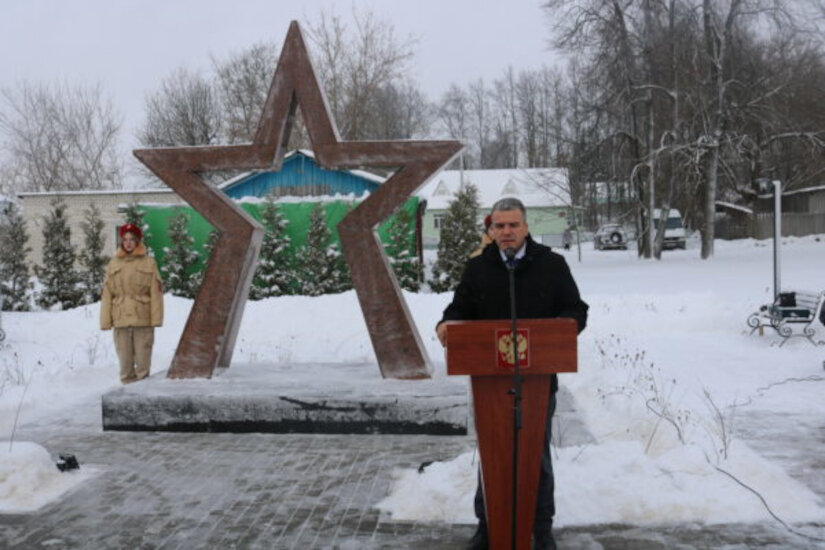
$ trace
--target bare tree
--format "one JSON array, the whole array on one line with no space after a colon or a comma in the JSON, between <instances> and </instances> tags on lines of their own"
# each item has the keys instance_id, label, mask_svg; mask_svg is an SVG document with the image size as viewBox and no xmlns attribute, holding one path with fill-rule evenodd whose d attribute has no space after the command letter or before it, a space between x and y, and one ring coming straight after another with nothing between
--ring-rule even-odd
<instances>
[{"instance_id":1,"label":"bare tree","mask_svg":"<svg viewBox=\"0 0 825 550\"><path fill-rule=\"evenodd\" d=\"M545 5L546 9L556 14L554 28L555 44L574 53L580 61L581 78L588 83L588 90L592 84L602 91L577 106L579 116L586 120L598 116L610 125L603 128L598 139L609 139L613 145L621 147L630 162L630 170L623 176L634 185L636 197L639 201L637 230L638 234L645 234L649 225L642 216L644 200L649 194L649 189L642 183L647 172L645 160L648 151L645 147L643 96L638 84L643 81L642 52L639 47L642 42L639 27L644 21L639 12L640 0L549 0ZM599 150L597 145L578 142L579 152ZM650 257L650 249L640 243L639 253Z\"/></svg>"},{"instance_id":2,"label":"bare tree","mask_svg":"<svg viewBox=\"0 0 825 550\"><path fill-rule=\"evenodd\" d=\"M789 36L777 35L763 51L760 69L769 91L761 102L768 104L770 108L747 112L747 119L742 122L756 130L754 141L742 142L740 148L747 163L748 170L744 175L749 181L761 176L768 176L782 181L784 189L789 190L819 184L825 169L825 160L822 155L825 120L825 112L817 107L825 102L825 58L817 38L798 33ZM736 186L735 191L746 197L751 190ZM767 110L772 116L765 116Z\"/></svg>"},{"instance_id":3,"label":"bare tree","mask_svg":"<svg viewBox=\"0 0 825 550\"><path fill-rule=\"evenodd\" d=\"M736 124L737 112L743 114L756 108L764 111L770 105L765 101L778 90L765 86L766 81L764 73L746 75L745 64L751 61L757 41L753 29L760 25L782 32L799 30L789 9L790 0L734 0L716 1L702 0L701 10L704 39L704 60L707 71L707 89L704 113L703 144L707 149L702 210L702 258L713 255L715 204L719 193L720 179L727 168L724 164L726 151L736 153L739 145L749 132L747 127ZM739 100L743 91L752 96L744 105Z\"/></svg>"},{"instance_id":4,"label":"bare tree","mask_svg":"<svg viewBox=\"0 0 825 550\"><path fill-rule=\"evenodd\" d=\"M376 95L372 110L364 125L364 131L373 139L408 139L425 136L428 132L432 116L432 109L423 94L411 80L398 85L388 84L382 87Z\"/></svg>"},{"instance_id":5,"label":"bare tree","mask_svg":"<svg viewBox=\"0 0 825 550\"><path fill-rule=\"evenodd\" d=\"M122 167L118 157L119 134L121 125L121 118L99 84L92 86L22 82L17 87L0 89L0 131L3 143L2 170L6 187L14 190L43 191L118 188L122 182Z\"/></svg>"},{"instance_id":6,"label":"bare tree","mask_svg":"<svg viewBox=\"0 0 825 550\"><path fill-rule=\"evenodd\" d=\"M350 30L338 16L321 13L319 21L308 24L308 34L315 47L314 63L342 137L349 140L372 139L370 124L372 110L382 92L390 85L399 85L406 76L407 64L413 56L414 39L398 40L391 22L377 19L370 11L360 12L354 11L354 30Z\"/></svg>"},{"instance_id":7,"label":"bare tree","mask_svg":"<svg viewBox=\"0 0 825 550\"><path fill-rule=\"evenodd\" d=\"M491 121L490 92L485 86L482 78L469 84L467 96L469 102L470 124L470 133L478 153L478 168L490 168L490 144L492 140L490 125Z\"/></svg>"},{"instance_id":8,"label":"bare tree","mask_svg":"<svg viewBox=\"0 0 825 550\"><path fill-rule=\"evenodd\" d=\"M540 70L525 70L520 72L515 83L516 131L523 153L522 161L529 167L540 167L557 166L559 161L563 156L561 148L562 144L564 110L566 109L564 87L561 74L557 71L543 66Z\"/></svg>"},{"instance_id":9,"label":"bare tree","mask_svg":"<svg viewBox=\"0 0 825 550\"><path fill-rule=\"evenodd\" d=\"M231 143L251 142L257 129L257 125L266 99L278 59L277 48L272 44L262 42L253 45L239 52L231 54L227 59L220 60L213 57L212 61L221 112L223 141Z\"/></svg>"},{"instance_id":10,"label":"bare tree","mask_svg":"<svg viewBox=\"0 0 825 550\"><path fill-rule=\"evenodd\" d=\"M519 164L518 118L517 101L516 78L512 66L508 66L502 77L494 82L492 94L495 107L496 122L495 122L498 140L506 144L506 159L501 167L516 168Z\"/></svg>"},{"instance_id":11,"label":"bare tree","mask_svg":"<svg viewBox=\"0 0 825 550\"><path fill-rule=\"evenodd\" d=\"M540 143L543 117L543 109L547 97L541 87L542 83L541 78L537 72L521 72L516 83L516 102L520 123L518 129L525 150L527 166L532 167L540 166L541 147Z\"/></svg>"},{"instance_id":12,"label":"bare tree","mask_svg":"<svg viewBox=\"0 0 825 550\"><path fill-rule=\"evenodd\" d=\"M139 130L138 137L143 146L152 147L207 145L215 143L220 134L221 116L220 106L213 85L205 78L184 68L179 68L163 81L159 90L146 97L146 119L143 127Z\"/></svg>"},{"instance_id":13,"label":"bare tree","mask_svg":"<svg viewBox=\"0 0 825 550\"><path fill-rule=\"evenodd\" d=\"M465 91L454 84L442 98L438 108L439 118L450 137L462 140L467 147L464 158L466 165L479 168L503 168L512 166L513 137L509 131L509 122L502 122L507 116L506 111L498 104L492 90L480 78L468 84Z\"/></svg>"},{"instance_id":14,"label":"bare tree","mask_svg":"<svg viewBox=\"0 0 825 550\"><path fill-rule=\"evenodd\" d=\"M439 101L435 108L438 122L446 135L463 143L466 147L462 153L465 164L472 165L471 158L473 153L469 148L469 124L468 101L465 91L456 84L452 84Z\"/></svg>"}]
</instances>

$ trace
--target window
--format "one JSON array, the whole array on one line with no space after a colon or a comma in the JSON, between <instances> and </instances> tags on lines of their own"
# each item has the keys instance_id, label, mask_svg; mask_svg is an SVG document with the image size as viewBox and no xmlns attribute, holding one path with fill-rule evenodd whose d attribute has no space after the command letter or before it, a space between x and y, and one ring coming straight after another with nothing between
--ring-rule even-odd
<instances>
[{"instance_id":1,"label":"window","mask_svg":"<svg viewBox=\"0 0 825 550\"><path fill-rule=\"evenodd\" d=\"M437 213L439 214L434 214L433 219L433 225L434 229L438 229L440 230L443 224L443 222L446 216L446 214L442 213Z\"/></svg>"}]
</instances>

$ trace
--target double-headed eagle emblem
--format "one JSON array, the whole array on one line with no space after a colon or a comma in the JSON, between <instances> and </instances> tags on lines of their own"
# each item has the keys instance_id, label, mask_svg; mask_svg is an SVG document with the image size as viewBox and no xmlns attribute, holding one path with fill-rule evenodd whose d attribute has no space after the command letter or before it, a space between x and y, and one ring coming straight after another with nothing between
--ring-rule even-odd
<instances>
[{"instance_id":1,"label":"double-headed eagle emblem","mask_svg":"<svg viewBox=\"0 0 825 550\"><path fill-rule=\"evenodd\" d=\"M508 332L509 333L499 334L497 344L497 351L499 360L499 364L503 364L512 367L515 363L514 359L512 334ZM520 332L517 333L516 347L518 354L519 364L522 368L527 366L527 358L528 342L527 335Z\"/></svg>"}]
</instances>

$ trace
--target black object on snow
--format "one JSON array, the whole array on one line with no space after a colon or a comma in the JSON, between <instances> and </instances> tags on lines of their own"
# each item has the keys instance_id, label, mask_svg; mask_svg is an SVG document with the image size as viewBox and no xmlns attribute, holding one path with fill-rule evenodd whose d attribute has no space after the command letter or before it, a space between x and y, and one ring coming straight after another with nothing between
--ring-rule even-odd
<instances>
[{"instance_id":1,"label":"black object on snow","mask_svg":"<svg viewBox=\"0 0 825 550\"><path fill-rule=\"evenodd\" d=\"M62 472L79 469L79 464L76 458L73 454L59 454L59 459L56 464L57 468Z\"/></svg>"}]
</instances>

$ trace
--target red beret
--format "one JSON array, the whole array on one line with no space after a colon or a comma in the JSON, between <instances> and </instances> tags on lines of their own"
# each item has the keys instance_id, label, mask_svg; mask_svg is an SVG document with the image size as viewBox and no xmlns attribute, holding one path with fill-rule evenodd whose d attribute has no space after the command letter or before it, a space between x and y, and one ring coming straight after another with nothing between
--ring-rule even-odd
<instances>
[{"instance_id":1,"label":"red beret","mask_svg":"<svg viewBox=\"0 0 825 550\"><path fill-rule=\"evenodd\" d=\"M136 236L141 241L143 237L141 229L136 225L131 223L123 224L119 229L119 235L121 239L123 238L125 233L131 233Z\"/></svg>"},{"instance_id":2,"label":"red beret","mask_svg":"<svg viewBox=\"0 0 825 550\"><path fill-rule=\"evenodd\" d=\"M488 214L484 219L484 224L485 228L489 228L491 225L492 221L491 214Z\"/></svg>"}]
</instances>

